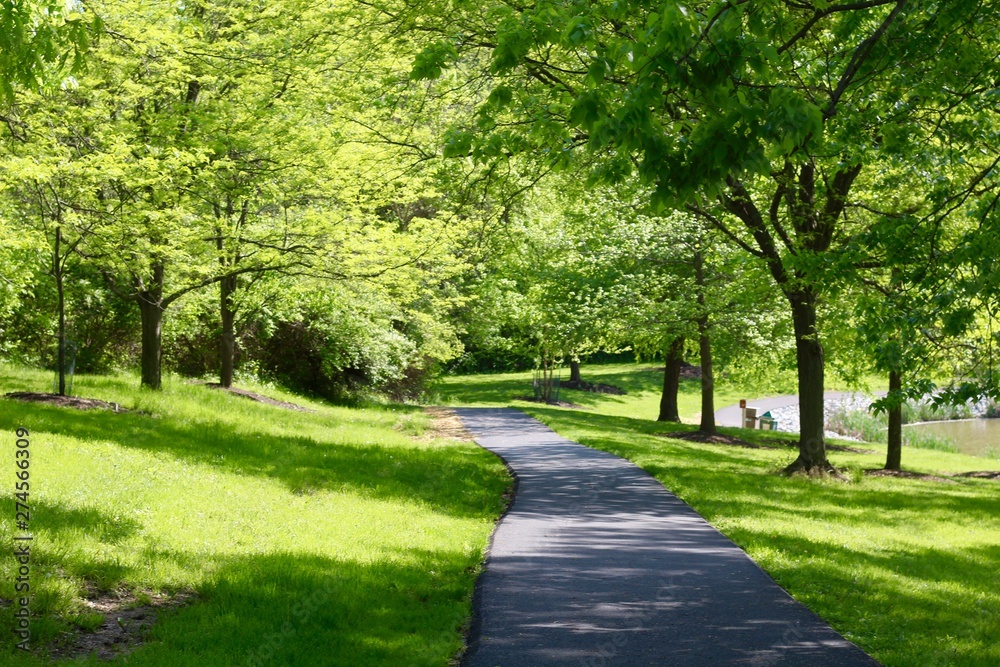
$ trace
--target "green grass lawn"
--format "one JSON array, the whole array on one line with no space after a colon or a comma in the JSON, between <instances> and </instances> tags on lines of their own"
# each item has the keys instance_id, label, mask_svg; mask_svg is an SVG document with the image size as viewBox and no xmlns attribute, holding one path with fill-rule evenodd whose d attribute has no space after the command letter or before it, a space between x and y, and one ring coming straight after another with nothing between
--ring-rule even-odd
<instances>
[{"instance_id":1,"label":"green grass lawn","mask_svg":"<svg viewBox=\"0 0 1000 667\"><path fill-rule=\"evenodd\" d=\"M627 395L612 395L566 389L561 389L559 398L602 415L637 417L655 419L658 414L663 381L663 366L651 363L639 363L583 365L582 372L583 381L613 385L625 390ZM442 377L433 385L433 393L440 403L457 405L506 406L528 407L531 402L517 401L517 397L530 396L532 392L532 371L515 373ZM737 403L742 398L752 399L761 397L796 393L796 378L792 371L783 371L768 379L766 386L747 386L730 382L723 378L716 378L715 410ZM700 380L685 379L680 384L677 407L684 423L698 423L701 409ZM850 390L849 386L831 377L827 390ZM882 379L873 377L867 380L874 388L881 388ZM568 370L563 370L563 380L568 379Z\"/></svg>"},{"instance_id":2,"label":"green grass lawn","mask_svg":"<svg viewBox=\"0 0 1000 667\"><path fill-rule=\"evenodd\" d=\"M33 555L33 656L14 651L12 632L14 559L6 548L0 560L0 664L25 666L48 664L45 651L59 645L73 626L93 627L98 620L84 613L83 596L126 590L144 595L194 591L194 602L163 613L148 642L127 658L129 665L242 665L444 666L460 647L476 574L510 480L501 462L471 443L415 437L425 429L427 417L414 407L335 408L267 389L264 393L311 407L316 413L296 412L171 379L162 392L138 391L136 377L76 377L75 395L109 400L143 412L115 414L0 400L0 458L9 469L3 474L0 542L12 545L15 428L30 430ZM51 374L0 366L0 391L51 391Z\"/></svg>"},{"instance_id":3,"label":"green grass lawn","mask_svg":"<svg viewBox=\"0 0 1000 667\"><path fill-rule=\"evenodd\" d=\"M628 458L650 472L750 554L779 584L887 666L1000 666L1000 590L995 579L1000 570L1000 481L966 479L950 483L911 479L863 477L861 469L882 467L885 446L871 445L874 454L831 453L832 462L846 471L852 482L784 477L777 472L795 457L794 435L722 429L748 439L784 439L788 447L754 449L686 442L656 435L673 430L692 430L691 426L656 423L651 394L660 377L629 367L585 369L584 378L629 388L629 397L592 395L587 403L574 392L569 400L591 408L587 412L520 402L515 404L568 438ZM503 395L527 393L523 380L531 374L446 379L437 390L452 403L504 404ZM910 471L945 474L996 468L996 461L936 451L905 448L903 466ZM689 418L697 408L696 383L682 394L682 409ZM737 394L725 389L716 395L720 407Z\"/></svg>"},{"instance_id":4,"label":"green grass lawn","mask_svg":"<svg viewBox=\"0 0 1000 667\"><path fill-rule=\"evenodd\" d=\"M560 389L560 400L570 402L600 414L626 416L643 416L655 419L659 412L659 404L663 380L662 365L658 370L655 363L637 364L618 364L584 365L582 378L588 382L609 384L626 390L627 395L612 395L566 389ZM530 396L532 392L532 372L443 377L434 384L433 391L444 404L489 406L512 405L525 408L532 403L516 400L516 397ZM683 419L696 422L701 408L700 382L695 380L682 380L678 398L678 407ZM747 397L739 394L743 389L719 383L716 397L717 409ZM795 385L787 383L786 391L792 391ZM568 371L564 371L564 379L568 379Z\"/></svg>"}]
</instances>

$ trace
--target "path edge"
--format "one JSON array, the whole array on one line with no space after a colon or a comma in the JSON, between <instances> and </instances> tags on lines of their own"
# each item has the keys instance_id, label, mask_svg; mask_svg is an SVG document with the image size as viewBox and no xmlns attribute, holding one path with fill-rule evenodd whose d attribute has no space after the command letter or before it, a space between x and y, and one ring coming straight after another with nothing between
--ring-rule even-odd
<instances>
[{"instance_id":1,"label":"path edge","mask_svg":"<svg viewBox=\"0 0 1000 667\"><path fill-rule=\"evenodd\" d=\"M476 434L469 430L476 445L501 461L513 480L510 499L495 522L487 542L484 558L474 586L470 609L469 621L463 640L463 646L448 664L457 667L465 666L479 648L482 629L482 618L483 580L492 557L495 536L501 524L510 512L517 501L520 479L516 472L503 456L481 445L476 438ZM459 411L463 409L476 409L498 411L510 410L524 413L516 408L509 407L493 408L453 408L455 412L467 427Z\"/></svg>"}]
</instances>

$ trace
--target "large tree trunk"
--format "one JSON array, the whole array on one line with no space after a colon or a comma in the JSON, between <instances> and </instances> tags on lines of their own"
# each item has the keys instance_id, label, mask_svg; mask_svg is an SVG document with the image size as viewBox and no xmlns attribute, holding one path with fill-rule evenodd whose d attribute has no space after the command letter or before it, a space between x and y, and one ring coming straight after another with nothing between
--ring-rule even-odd
<instances>
[{"instance_id":1,"label":"large tree trunk","mask_svg":"<svg viewBox=\"0 0 1000 667\"><path fill-rule=\"evenodd\" d=\"M577 360L570 360L570 377L569 382L572 384L576 384L578 385L582 383L580 366L580 362Z\"/></svg>"},{"instance_id":2,"label":"large tree trunk","mask_svg":"<svg viewBox=\"0 0 1000 667\"><path fill-rule=\"evenodd\" d=\"M58 339L57 362L58 384L58 395L66 396L66 347L65 314L64 279L61 258L61 226L57 226L56 230L53 259L53 275L55 279L57 291L58 311Z\"/></svg>"},{"instance_id":3,"label":"large tree trunk","mask_svg":"<svg viewBox=\"0 0 1000 667\"><path fill-rule=\"evenodd\" d=\"M149 288L137 293L142 325L141 352L141 385L148 388L155 389L161 389L161 351L162 347L161 334L163 311L163 302L162 295L164 272L162 264L154 265L152 280Z\"/></svg>"},{"instance_id":4,"label":"large tree trunk","mask_svg":"<svg viewBox=\"0 0 1000 667\"><path fill-rule=\"evenodd\" d=\"M888 409L888 445L885 469L890 470L901 470L902 435L902 401ZM891 395L902 390L902 374L897 371L889 371L889 391Z\"/></svg>"},{"instance_id":5,"label":"large tree trunk","mask_svg":"<svg viewBox=\"0 0 1000 667\"><path fill-rule=\"evenodd\" d=\"M235 330L235 311L232 298L238 286L236 276L230 276L220 280L220 308L222 329L220 383L224 387L231 387L233 382L236 337Z\"/></svg>"},{"instance_id":6,"label":"large tree trunk","mask_svg":"<svg viewBox=\"0 0 1000 667\"><path fill-rule=\"evenodd\" d=\"M701 365L701 418L699 430L705 433L713 434L717 432L714 416L714 387L710 339L709 320L705 294L706 284L704 272L704 257L702 251L698 250L695 255L695 277L699 310L698 324Z\"/></svg>"},{"instance_id":7,"label":"large tree trunk","mask_svg":"<svg viewBox=\"0 0 1000 667\"><path fill-rule=\"evenodd\" d=\"M684 338L680 336L672 342L667 352L664 375L663 391L661 397L659 415L656 421L663 421L680 422L678 406L678 397L681 366L683 360Z\"/></svg>"},{"instance_id":8,"label":"large tree trunk","mask_svg":"<svg viewBox=\"0 0 1000 667\"><path fill-rule=\"evenodd\" d=\"M815 295L808 290L786 293L792 308L794 331L796 341L800 419L799 457L785 469L787 473L822 471L835 471L826 458L825 438L824 393L824 357L816 326L816 308Z\"/></svg>"}]
</instances>

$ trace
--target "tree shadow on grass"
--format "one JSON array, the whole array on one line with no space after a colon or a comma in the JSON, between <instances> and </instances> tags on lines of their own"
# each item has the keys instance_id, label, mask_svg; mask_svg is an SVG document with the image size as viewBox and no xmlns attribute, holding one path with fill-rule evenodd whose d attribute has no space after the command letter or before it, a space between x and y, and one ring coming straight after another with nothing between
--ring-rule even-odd
<instances>
[{"instance_id":1,"label":"tree shadow on grass","mask_svg":"<svg viewBox=\"0 0 1000 667\"><path fill-rule=\"evenodd\" d=\"M859 632L859 619L864 618L864 648L875 653L885 664L964 665L1000 665L1000 644L996 641L1000 614L1000 596L989 594L990 584L983 575L1000 569L1000 545L984 545L966 548L886 549L865 551L850 549L829 541L811 540L800 536L739 534L739 540L765 540L768 548L796 554L823 554L822 558L800 559L785 563L777 573L778 583L796 592L797 596L839 630Z\"/></svg>"},{"instance_id":2,"label":"tree shadow on grass","mask_svg":"<svg viewBox=\"0 0 1000 667\"><path fill-rule=\"evenodd\" d=\"M318 665L353 667L394 667L442 665L460 647L460 631L468 615L473 579L471 564L465 556L413 551L399 558L364 564L296 553L273 553L224 560L214 580L200 591L202 602L170 613L153 631L158 642L143 649L129 663L201 667L206 664L259 665Z\"/></svg>"},{"instance_id":3,"label":"tree shadow on grass","mask_svg":"<svg viewBox=\"0 0 1000 667\"><path fill-rule=\"evenodd\" d=\"M725 488L726 494L722 499L701 498L701 506L711 511L722 510L741 497L753 505L746 510L757 512L771 509L813 519L829 520L852 513L882 511L879 522L906 521L906 514L942 513L955 523L975 522L977 516L993 516L1000 513L1000 498L991 493L977 493L976 489L988 488L989 480L962 480L957 483L941 483L918 480L893 480L877 485L867 482L859 485L836 482L820 483L776 474L785 458L794 457L794 451L772 453L773 465L760 458L760 451L664 439L646 440L634 437L670 430L691 431L697 427L662 423L628 418L566 412L547 408L534 408L530 411L557 424L593 434L582 438L582 443L629 458L652 458L653 462L643 461L643 467L670 487L671 479L689 489ZM671 451L677 452L668 465L654 460ZM838 453L835 464L851 455ZM721 429L722 432L740 433L740 429Z\"/></svg>"},{"instance_id":4,"label":"tree shadow on grass","mask_svg":"<svg viewBox=\"0 0 1000 667\"><path fill-rule=\"evenodd\" d=\"M983 531L983 523L1000 515L1000 501L987 481L940 483L917 480L865 480L861 485L790 478L775 474L770 461L779 462L774 453L647 438L663 426L640 420L537 408L530 411L587 445L636 460L670 489L688 499L710 521L752 516L753 520L730 523L725 533L752 552L777 555L773 572L784 585L840 630L849 632L888 664L969 665L1000 665L1000 645L995 641L1000 631L1000 599L993 586L992 573L1000 570L1000 545L996 541L964 546L966 531ZM885 544L802 536L814 525L828 535L831 527L887 539ZM929 524L937 525L957 538L907 544L907 536ZM671 425L668 430L687 430Z\"/></svg>"},{"instance_id":5,"label":"tree shadow on grass","mask_svg":"<svg viewBox=\"0 0 1000 667\"><path fill-rule=\"evenodd\" d=\"M32 624L32 638L35 643L46 643L66 628L65 614L69 600L76 595L104 592L117 589L128 574L130 568L104 550L96 550L83 556L75 549L67 548L68 544L78 541L80 535L105 545L114 545L133 536L141 530L141 524L134 519L106 513L92 507L78 508L40 499L32 494L29 504L31 508L29 554L30 609L35 618ZM19 599L24 594L15 589L15 578L19 564L12 555L0 564L0 597L8 601ZM0 609L0 627L16 628L14 617L17 605L1 604ZM15 549L23 543L11 542L7 540ZM67 596L67 588L74 593Z\"/></svg>"},{"instance_id":6,"label":"tree shadow on grass","mask_svg":"<svg viewBox=\"0 0 1000 667\"><path fill-rule=\"evenodd\" d=\"M324 665L330 667L441 667L460 647L462 630L468 618L475 566L466 556L414 550L369 564L339 560L316 555L288 552L217 558L218 572L189 605L161 611L144 644L128 656L127 664L162 667L203 667L207 665L260 666ZM0 663L31 667L52 664L41 641L32 643L37 648L32 655L0 649ZM161 551L150 557L182 562L187 555ZM76 660L72 664L103 665L107 663L93 657Z\"/></svg>"},{"instance_id":7,"label":"tree shadow on grass","mask_svg":"<svg viewBox=\"0 0 1000 667\"><path fill-rule=\"evenodd\" d=\"M461 517L491 517L500 511L500 497L506 483L502 469L490 454L477 448L453 444L437 446L408 445L390 446L374 443L321 442L307 437L238 430L224 421L192 421L165 417L78 411L50 406L4 401L0 419L0 430L9 431L26 424L36 440L47 432L99 442L112 442L124 447L163 453L241 474L273 478L283 482L291 492L299 494L322 490L344 490L375 498L419 500L444 513ZM483 489L494 489L496 494L484 494Z\"/></svg>"}]
</instances>

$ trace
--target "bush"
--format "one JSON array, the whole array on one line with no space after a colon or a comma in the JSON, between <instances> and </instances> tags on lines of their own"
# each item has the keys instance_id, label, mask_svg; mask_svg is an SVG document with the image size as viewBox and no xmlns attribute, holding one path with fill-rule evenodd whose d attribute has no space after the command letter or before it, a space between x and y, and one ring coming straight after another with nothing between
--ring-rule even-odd
<instances>
[{"instance_id":1,"label":"bush","mask_svg":"<svg viewBox=\"0 0 1000 667\"><path fill-rule=\"evenodd\" d=\"M826 428L841 435L869 442L887 442L887 420L884 414L873 415L863 410L852 410L841 407L827 420Z\"/></svg>"}]
</instances>

